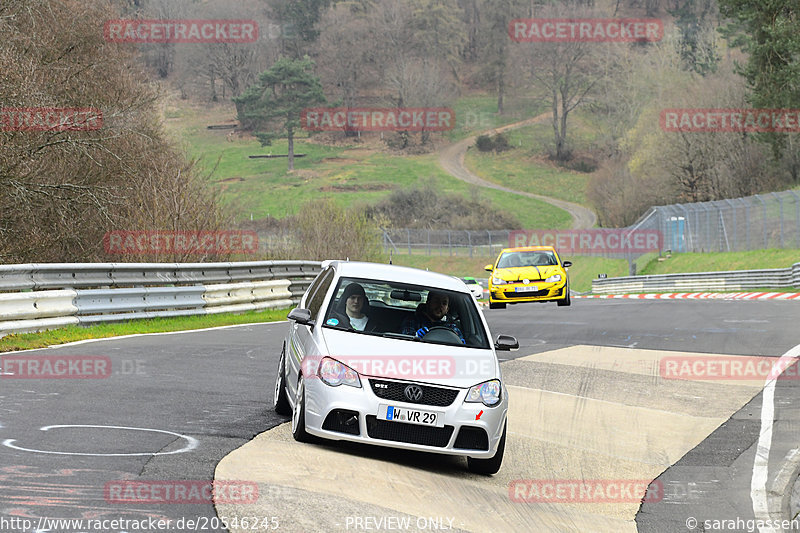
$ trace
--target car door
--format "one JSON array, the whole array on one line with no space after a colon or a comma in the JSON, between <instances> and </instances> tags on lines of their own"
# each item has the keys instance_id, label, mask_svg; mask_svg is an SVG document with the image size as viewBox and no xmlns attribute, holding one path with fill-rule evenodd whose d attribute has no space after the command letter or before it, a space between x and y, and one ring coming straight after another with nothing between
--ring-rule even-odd
<instances>
[{"instance_id":1,"label":"car door","mask_svg":"<svg viewBox=\"0 0 800 533\"><path fill-rule=\"evenodd\" d=\"M330 267L321 273L312 283L300 303L300 307L309 309L312 318L315 322L314 326L300 324L294 321L290 322L289 342L287 347L286 368L286 383L292 402L295 397L299 375L302 363L307 354L317 355L321 353L321 348L318 344L320 336L313 334L321 327L323 315L322 307L327 293L335 276L334 268Z\"/></svg>"}]
</instances>

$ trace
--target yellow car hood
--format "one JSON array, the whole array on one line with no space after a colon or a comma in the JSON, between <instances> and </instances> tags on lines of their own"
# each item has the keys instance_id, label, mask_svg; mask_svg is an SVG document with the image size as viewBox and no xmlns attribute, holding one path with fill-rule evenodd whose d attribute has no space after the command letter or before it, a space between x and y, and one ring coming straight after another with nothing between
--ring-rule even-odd
<instances>
[{"instance_id":1,"label":"yellow car hood","mask_svg":"<svg viewBox=\"0 0 800 533\"><path fill-rule=\"evenodd\" d=\"M501 268L494 271L493 276L508 282L514 282L526 279L539 281L556 274L561 274L563 279L564 273L561 267L556 264L551 266L543 266L535 267L531 266L507 268Z\"/></svg>"}]
</instances>

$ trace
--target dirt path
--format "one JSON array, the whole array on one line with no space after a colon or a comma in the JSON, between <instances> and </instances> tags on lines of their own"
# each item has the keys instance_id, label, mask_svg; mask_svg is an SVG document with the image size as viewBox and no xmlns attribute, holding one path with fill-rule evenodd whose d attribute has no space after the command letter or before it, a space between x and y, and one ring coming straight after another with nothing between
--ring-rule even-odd
<instances>
[{"instance_id":1,"label":"dirt path","mask_svg":"<svg viewBox=\"0 0 800 533\"><path fill-rule=\"evenodd\" d=\"M553 198L515 190L484 180L465 167L464 160L467 149L474 144L477 136L473 136L447 146L440 150L439 162L443 169L454 177L471 184L494 189L540 200L566 211L573 217L572 229L583 229L595 227L597 220L595 213L589 209L577 204ZM487 135L493 135L544 121L550 117L551 113L544 113L536 117L519 122L509 124L483 133Z\"/></svg>"}]
</instances>

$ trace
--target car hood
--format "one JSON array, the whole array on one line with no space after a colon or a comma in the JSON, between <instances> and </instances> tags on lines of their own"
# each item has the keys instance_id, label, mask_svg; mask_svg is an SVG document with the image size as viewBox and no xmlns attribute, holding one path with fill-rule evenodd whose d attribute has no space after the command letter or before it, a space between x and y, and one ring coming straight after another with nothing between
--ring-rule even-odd
<instances>
[{"instance_id":1,"label":"car hood","mask_svg":"<svg viewBox=\"0 0 800 533\"><path fill-rule=\"evenodd\" d=\"M350 366L364 376L415 381L463 388L467 388L487 380L501 377L499 365L493 350L443 345L410 340L388 338L327 328L323 328L323 336L330 356Z\"/></svg>"},{"instance_id":2,"label":"car hood","mask_svg":"<svg viewBox=\"0 0 800 533\"><path fill-rule=\"evenodd\" d=\"M555 274L563 274L562 268L556 264L549 266L540 266L536 267L532 266L505 268L499 268L494 271L493 276L501 279L505 281L516 281L525 279L534 280L543 280Z\"/></svg>"}]
</instances>

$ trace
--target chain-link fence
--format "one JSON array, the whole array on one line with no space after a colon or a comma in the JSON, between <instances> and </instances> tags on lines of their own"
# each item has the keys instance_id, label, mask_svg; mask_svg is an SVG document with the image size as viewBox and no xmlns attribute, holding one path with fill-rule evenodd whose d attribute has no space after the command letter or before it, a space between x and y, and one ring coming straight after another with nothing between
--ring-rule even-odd
<instances>
[{"instance_id":1,"label":"chain-link fence","mask_svg":"<svg viewBox=\"0 0 800 533\"><path fill-rule=\"evenodd\" d=\"M800 190L791 190L778 193L770 193L741 198L707 202L679 204L652 207L631 227L619 229L564 230L523 231L519 230L462 230L390 229L380 230L384 252L396 254L477 257L496 257L504 247L534 244L550 244L570 255L591 255L624 258L632 261L647 251L702 252L736 251L777 248L800 248ZM259 252L274 255L282 250L288 250L295 239L290 229L279 231L259 231ZM634 240L646 236L648 246L636 248ZM658 246L650 246L652 234L658 234ZM624 247L625 239L630 239L634 246Z\"/></svg>"},{"instance_id":2,"label":"chain-link fence","mask_svg":"<svg viewBox=\"0 0 800 533\"><path fill-rule=\"evenodd\" d=\"M502 248L509 247L509 240L510 230L439 230L417 229L389 229L383 231L383 241L384 251L388 253L451 256L488 257L496 256Z\"/></svg>"},{"instance_id":3,"label":"chain-link fence","mask_svg":"<svg viewBox=\"0 0 800 533\"><path fill-rule=\"evenodd\" d=\"M631 229L651 229L660 231L663 235L664 249L679 252L708 252L737 251L776 248L800 248L800 191L791 190L778 193L769 193L734 199L652 207Z\"/></svg>"}]
</instances>

